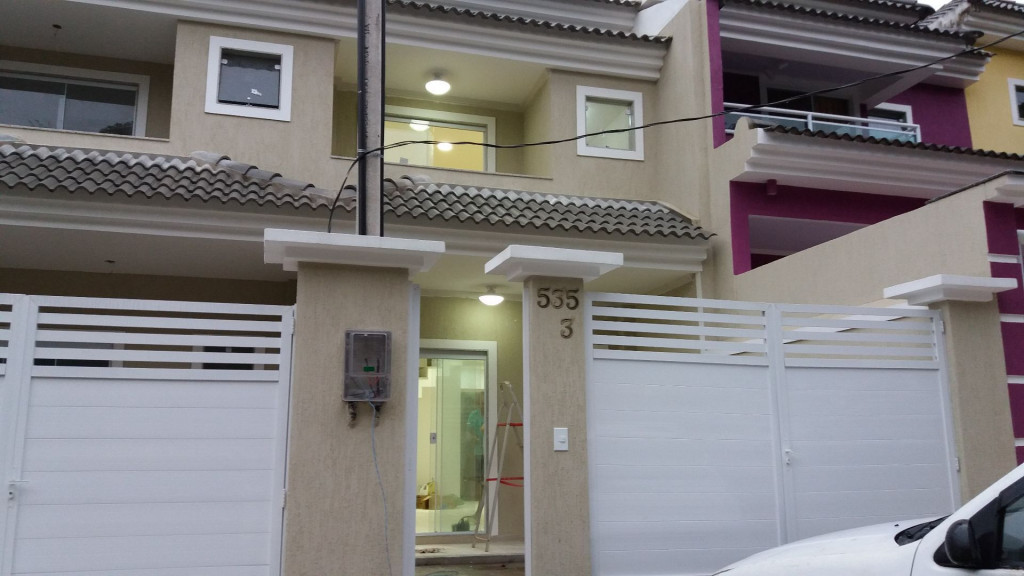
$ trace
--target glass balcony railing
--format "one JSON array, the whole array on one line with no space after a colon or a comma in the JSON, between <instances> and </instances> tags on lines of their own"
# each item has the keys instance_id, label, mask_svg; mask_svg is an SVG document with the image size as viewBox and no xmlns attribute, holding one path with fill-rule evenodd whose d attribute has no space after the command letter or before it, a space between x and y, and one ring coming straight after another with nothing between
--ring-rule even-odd
<instances>
[{"instance_id":1,"label":"glass balcony railing","mask_svg":"<svg viewBox=\"0 0 1024 576\"><path fill-rule=\"evenodd\" d=\"M750 106L739 104L725 103L727 132L732 133L740 117L749 117L761 125L773 125L855 136L860 136L916 143L920 142L920 126L916 124L877 118L864 118L767 107L744 110Z\"/></svg>"}]
</instances>

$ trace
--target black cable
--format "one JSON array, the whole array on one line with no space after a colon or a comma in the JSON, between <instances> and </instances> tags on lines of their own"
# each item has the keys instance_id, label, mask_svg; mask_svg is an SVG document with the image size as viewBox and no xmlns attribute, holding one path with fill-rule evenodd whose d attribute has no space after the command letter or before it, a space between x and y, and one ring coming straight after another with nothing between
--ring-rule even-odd
<instances>
[{"instance_id":1,"label":"black cable","mask_svg":"<svg viewBox=\"0 0 1024 576\"><path fill-rule=\"evenodd\" d=\"M724 110L704 115L657 121L633 127L605 130L559 139L513 144L499 144L463 141L448 143L452 145L466 145L494 149L516 149L552 145L572 142L593 136L622 133L660 126L706 120L768 107L773 107L800 99L833 92L861 85L868 82L898 76L926 68L963 56L976 53L1024 34L1023 29L1014 33L1006 35L984 45L965 49L956 53L936 59L927 63L895 71L879 74L840 85L802 93L768 103L745 106L730 110ZM436 145L442 142L434 140L410 140L397 142L359 153L350 166L345 179L357 163L369 154L382 152L391 149L416 144ZM341 192L331 208L330 221L333 217L334 210Z\"/></svg>"}]
</instances>

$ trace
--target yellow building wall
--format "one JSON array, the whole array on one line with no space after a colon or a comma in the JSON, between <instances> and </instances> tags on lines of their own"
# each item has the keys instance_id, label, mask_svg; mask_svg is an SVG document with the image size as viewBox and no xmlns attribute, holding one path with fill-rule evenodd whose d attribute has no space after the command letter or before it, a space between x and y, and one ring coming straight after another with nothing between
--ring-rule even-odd
<instances>
[{"instance_id":1,"label":"yellow building wall","mask_svg":"<svg viewBox=\"0 0 1024 576\"><path fill-rule=\"evenodd\" d=\"M1010 96L1009 79L1017 79L1024 82L1024 53L997 48L988 49L994 54L978 82L968 87L965 91L973 147L977 148L1022 154L1024 154L1024 126L1014 125L1013 104Z\"/></svg>"}]
</instances>

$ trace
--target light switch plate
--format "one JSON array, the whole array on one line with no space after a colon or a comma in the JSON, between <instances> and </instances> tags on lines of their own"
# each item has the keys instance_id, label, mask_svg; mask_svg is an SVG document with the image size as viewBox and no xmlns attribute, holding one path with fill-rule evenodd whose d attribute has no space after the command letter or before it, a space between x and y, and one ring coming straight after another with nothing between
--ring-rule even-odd
<instances>
[{"instance_id":1,"label":"light switch plate","mask_svg":"<svg viewBox=\"0 0 1024 576\"><path fill-rule=\"evenodd\" d=\"M568 451L569 447L568 428L555 428L554 430L554 451Z\"/></svg>"}]
</instances>

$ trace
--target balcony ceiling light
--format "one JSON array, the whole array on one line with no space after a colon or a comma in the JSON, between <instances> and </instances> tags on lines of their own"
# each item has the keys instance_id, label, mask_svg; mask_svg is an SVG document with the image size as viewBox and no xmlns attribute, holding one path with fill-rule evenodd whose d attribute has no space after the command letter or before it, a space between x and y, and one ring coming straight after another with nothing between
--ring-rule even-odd
<instances>
[{"instance_id":1,"label":"balcony ceiling light","mask_svg":"<svg viewBox=\"0 0 1024 576\"><path fill-rule=\"evenodd\" d=\"M438 144L437 142L437 147L440 151L447 152L451 151L453 149L453 145L451 143L447 142L439 142Z\"/></svg>"},{"instance_id":2,"label":"balcony ceiling light","mask_svg":"<svg viewBox=\"0 0 1024 576\"><path fill-rule=\"evenodd\" d=\"M488 306L495 306L503 302L504 297L496 293L494 286L489 286L486 293L479 296L480 302Z\"/></svg>"},{"instance_id":3,"label":"balcony ceiling light","mask_svg":"<svg viewBox=\"0 0 1024 576\"><path fill-rule=\"evenodd\" d=\"M431 94L439 96L448 93L451 88L451 84L443 79L440 73L436 73L431 80L426 83L425 88Z\"/></svg>"},{"instance_id":4,"label":"balcony ceiling light","mask_svg":"<svg viewBox=\"0 0 1024 576\"><path fill-rule=\"evenodd\" d=\"M411 120L409 124L410 128L415 131L419 132L423 132L429 130L430 126L429 122L424 120Z\"/></svg>"}]
</instances>

